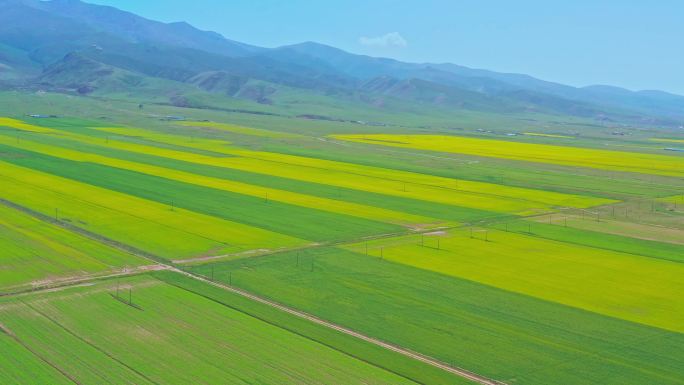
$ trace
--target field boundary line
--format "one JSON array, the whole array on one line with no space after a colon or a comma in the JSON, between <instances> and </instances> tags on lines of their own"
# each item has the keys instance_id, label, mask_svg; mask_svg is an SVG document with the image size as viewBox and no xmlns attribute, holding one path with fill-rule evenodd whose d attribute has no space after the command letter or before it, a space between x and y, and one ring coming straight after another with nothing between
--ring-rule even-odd
<instances>
[{"instance_id":1,"label":"field boundary line","mask_svg":"<svg viewBox=\"0 0 684 385\"><path fill-rule=\"evenodd\" d=\"M1 323L0 324L0 332L7 335L38 359L46 364L51 367L71 382L78 385L84 385L71 375L57 365L51 362L46 358L41 355L34 349L33 349L16 336L11 330Z\"/></svg>"},{"instance_id":2,"label":"field boundary line","mask_svg":"<svg viewBox=\"0 0 684 385\"><path fill-rule=\"evenodd\" d=\"M201 276L175 268L171 270L188 277L236 294L287 313L356 338L372 344L422 362L450 373L474 382L485 385L506 385L506 383L491 379L459 367L449 365L431 357L383 341L366 335L353 330L322 319L302 311L294 309L276 302L237 288L207 279Z\"/></svg>"},{"instance_id":3,"label":"field boundary line","mask_svg":"<svg viewBox=\"0 0 684 385\"><path fill-rule=\"evenodd\" d=\"M153 384L160 385L157 381L155 381L144 374L116 357L110 353L84 338L62 324L52 317L29 303L19 300L22 303L33 311L57 326L73 337L98 351L124 367L134 373Z\"/></svg>"}]
</instances>

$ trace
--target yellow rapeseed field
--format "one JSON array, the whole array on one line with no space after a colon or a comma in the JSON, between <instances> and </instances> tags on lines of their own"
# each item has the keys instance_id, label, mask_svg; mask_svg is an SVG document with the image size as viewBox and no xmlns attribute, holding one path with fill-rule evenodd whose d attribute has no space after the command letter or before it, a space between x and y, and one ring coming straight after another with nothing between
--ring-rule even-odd
<instances>
[{"instance_id":1,"label":"yellow rapeseed field","mask_svg":"<svg viewBox=\"0 0 684 385\"><path fill-rule=\"evenodd\" d=\"M585 167L608 170L631 172L679 177L684 176L684 157L628 152L539 144L513 142L498 140L438 135L378 135L333 135L335 139L362 143L415 149L464 154L561 165Z\"/></svg>"},{"instance_id":2,"label":"yellow rapeseed field","mask_svg":"<svg viewBox=\"0 0 684 385\"><path fill-rule=\"evenodd\" d=\"M680 263L554 241L520 234L491 230L486 235L483 229L475 229L472 239L468 230L455 230L445 234L424 237L422 244L419 235L381 240L351 245L343 248L365 254L367 246L369 255L416 267L483 283L488 285L603 314L678 332L684 332L684 299L681 295L684 290L684 265Z\"/></svg>"},{"instance_id":3,"label":"yellow rapeseed field","mask_svg":"<svg viewBox=\"0 0 684 385\"><path fill-rule=\"evenodd\" d=\"M236 149L225 142L205 139L189 140L165 134L147 133L141 129L117 129L109 130L144 138L148 140L217 152L229 156L210 156L112 139L108 140L51 129L45 133L59 134L71 139L91 144L102 145L122 150L170 158L188 162L264 174L388 195L503 213L526 215L551 210L555 207L589 207L614 202L607 199L583 196L448 178L396 170L282 154Z\"/></svg>"},{"instance_id":4,"label":"yellow rapeseed field","mask_svg":"<svg viewBox=\"0 0 684 385\"><path fill-rule=\"evenodd\" d=\"M102 188L18 166L0 160L0 196L18 204L48 215L65 218L72 222L124 243L132 245L170 259L210 254L214 255L240 252L248 250L289 247L306 244L306 241L270 231L239 223L201 214Z\"/></svg>"},{"instance_id":5,"label":"yellow rapeseed field","mask_svg":"<svg viewBox=\"0 0 684 385\"><path fill-rule=\"evenodd\" d=\"M11 139L0 135L0 144L7 144L15 147L56 157L77 161L94 163L133 171L202 186L213 188L290 204L374 220L401 225L422 227L429 226L443 226L448 224L435 219L366 205L320 197L223 179L204 176L162 167L107 157L24 140L16 144Z\"/></svg>"}]
</instances>

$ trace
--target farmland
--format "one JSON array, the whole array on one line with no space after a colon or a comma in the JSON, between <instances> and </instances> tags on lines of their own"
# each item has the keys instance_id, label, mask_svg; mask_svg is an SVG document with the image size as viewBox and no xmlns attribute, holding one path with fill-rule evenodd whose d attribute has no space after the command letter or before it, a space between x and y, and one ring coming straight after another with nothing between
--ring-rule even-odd
<instances>
[{"instance_id":1,"label":"farmland","mask_svg":"<svg viewBox=\"0 0 684 385\"><path fill-rule=\"evenodd\" d=\"M684 341L681 333L655 328L504 290L476 282L382 259L340 249L328 249L299 253L290 253L195 267L197 272L208 275L213 271L216 279L228 281L229 277L233 284L371 335L462 366L507 383L548 384L551 377L555 383L641 384L645 383L680 384L684 382L680 375L682 371L681 348Z\"/></svg>"},{"instance_id":2,"label":"farmland","mask_svg":"<svg viewBox=\"0 0 684 385\"><path fill-rule=\"evenodd\" d=\"M103 273L126 267L133 267L145 264L144 260L108 247L99 243L56 226L39 220L17 210L0 204L0 266L0 292L23 286L35 282L68 278L87 273Z\"/></svg>"},{"instance_id":3,"label":"farmland","mask_svg":"<svg viewBox=\"0 0 684 385\"><path fill-rule=\"evenodd\" d=\"M295 334L288 332L200 296L148 277L136 277L115 282L111 281L84 288L73 288L38 297L28 296L0 303L0 323L22 343L59 370L74 383L145 383L188 384L201 376L203 383L327 383L334 382L374 384L406 384L410 381ZM14 360L0 362L3 375L9 370L16 370ZM133 292L131 302L122 292ZM123 299L117 299L117 286Z\"/></svg>"},{"instance_id":4,"label":"farmland","mask_svg":"<svg viewBox=\"0 0 684 385\"><path fill-rule=\"evenodd\" d=\"M0 382L26 382L26 370L48 383L179 383L276 383L467 384L462 373L474 373L479 380L531 385L600 383L609 385L684 384L684 302L679 294L684 290L681 156L664 154L650 137L611 142L616 148L602 148L603 140L538 127L511 138L474 132L456 135L414 127L364 127L357 123L323 122L188 109L186 122L159 120L158 116L180 113L170 106L149 106L143 111L126 102L92 103L82 117L26 118L4 110L0 123L0 239L0 311L0 350L18 358L0 363Z\"/></svg>"},{"instance_id":5,"label":"farmland","mask_svg":"<svg viewBox=\"0 0 684 385\"><path fill-rule=\"evenodd\" d=\"M103 189L9 164L4 162L0 171L0 190L5 198L12 202L50 216L86 227L105 236L168 258L200 254L212 250L216 252L238 252L267 246L265 239L273 247L285 247L295 245L303 241L200 214L158 203Z\"/></svg>"},{"instance_id":6,"label":"farmland","mask_svg":"<svg viewBox=\"0 0 684 385\"><path fill-rule=\"evenodd\" d=\"M475 138L420 135L339 135L333 137L338 139L366 143L371 143L397 147L434 151L462 153L472 155L487 156L518 160L621 171L680 177L684 175L682 168L684 158L673 156L591 149L565 146L559 146L525 143L515 143Z\"/></svg>"},{"instance_id":7,"label":"farmland","mask_svg":"<svg viewBox=\"0 0 684 385\"><path fill-rule=\"evenodd\" d=\"M426 236L421 239L414 236L367 242L369 256L471 280L510 291L517 292L610 316L629 320L678 332L684 331L681 321L684 317L684 304L675 293L683 289L680 277L684 274L684 265L673 261L650 259L639 256L577 245L497 230L476 229L471 239L470 230L450 232L442 235ZM365 252L366 243L346 247L358 253Z\"/></svg>"}]
</instances>

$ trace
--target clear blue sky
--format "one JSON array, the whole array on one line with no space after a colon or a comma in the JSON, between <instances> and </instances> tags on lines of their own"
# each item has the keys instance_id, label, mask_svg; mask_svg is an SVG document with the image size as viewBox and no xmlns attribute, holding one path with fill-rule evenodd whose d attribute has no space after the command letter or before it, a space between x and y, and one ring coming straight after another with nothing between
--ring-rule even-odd
<instances>
[{"instance_id":1,"label":"clear blue sky","mask_svg":"<svg viewBox=\"0 0 684 385\"><path fill-rule=\"evenodd\" d=\"M195 0L88 0L95 3L111 5L160 21L186 21L201 29L216 31L231 39L262 46L271 47L307 41L316 41L357 53L390 57L413 62L447 62L499 71L525 73L544 79L579 86L594 84L609 84L634 89L659 89L684 94L684 0L575 0L571 1L533 0Z\"/></svg>"}]
</instances>

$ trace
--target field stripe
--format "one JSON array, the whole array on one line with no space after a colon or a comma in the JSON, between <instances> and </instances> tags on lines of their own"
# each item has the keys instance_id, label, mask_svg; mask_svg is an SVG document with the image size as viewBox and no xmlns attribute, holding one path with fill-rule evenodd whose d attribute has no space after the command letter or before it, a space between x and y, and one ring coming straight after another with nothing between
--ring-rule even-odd
<instances>
[{"instance_id":1,"label":"field stripe","mask_svg":"<svg viewBox=\"0 0 684 385\"><path fill-rule=\"evenodd\" d=\"M0 144L70 160L92 163L139 172L145 174L202 186L285 203L303 207L316 209L325 211L411 227L436 226L448 225L441 220L361 204L319 197L223 179L199 175L173 169L107 157L99 155L66 149L34 142L29 145L25 140L17 143L4 136L0 136Z\"/></svg>"},{"instance_id":2,"label":"field stripe","mask_svg":"<svg viewBox=\"0 0 684 385\"><path fill-rule=\"evenodd\" d=\"M61 281L87 274L102 273L126 266L139 266L145 262L129 253L124 253L92 241L72 232L38 220L8 205L0 197L0 287L5 291L11 291L55 281Z\"/></svg>"},{"instance_id":3,"label":"field stripe","mask_svg":"<svg viewBox=\"0 0 684 385\"><path fill-rule=\"evenodd\" d=\"M680 177L684 175L684 158L676 156L606 150L587 148L515 142L490 139L437 135L416 135L373 134L369 135L332 135L334 139L368 144L472 155L535 162L548 163L567 166L595 168L599 169Z\"/></svg>"},{"instance_id":4,"label":"field stripe","mask_svg":"<svg viewBox=\"0 0 684 385\"><path fill-rule=\"evenodd\" d=\"M215 253L223 253L262 249L288 247L306 244L306 241L270 231L177 208L172 210L166 205L40 172L0 161L0 195L19 204L49 215L57 209L59 217L81 218L108 236L136 239L138 244L147 247L162 247L165 251L165 258L188 257L208 252L213 248L218 248Z\"/></svg>"},{"instance_id":5,"label":"field stripe","mask_svg":"<svg viewBox=\"0 0 684 385\"><path fill-rule=\"evenodd\" d=\"M367 246L370 256L444 274L471 280L507 290L587 310L601 314L680 333L684 333L684 301L679 293L684 292L684 267L681 263L583 246L496 230L477 229L471 236L468 230L453 230L443 234L423 237L407 236L345 246L344 249L364 254Z\"/></svg>"},{"instance_id":6,"label":"field stripe","mask_svg":"<svg viewBox=\"0 0 684 385\"><path fill-rule=\"evenodd\" d=\"M587 207L613 202L612 200L499 185L481 182L475 182L353 164L279 154L249 151L230 148L225 142L199 139L194 143L178 136L172 140L164 139L164 143L178 145L223 153L231 157L214 157L117 140L111 138L106 140L52 129L51 134L101 146L104 145L122 150L163 157L194 163L269 175L276 175L287 178L388 195L497 212L526 215L548 211L554 206ZM116 129L122 132L141 137L145 131L137 129ZM155 139L171 136L160 134L147 134ZM207 145L207 140L213 144Z\"/></svg>"},{"instance_id":7,"label":"field stripe","mask_svg":"<svg viewBox=\"0 0 684 385\"><path fill-rule=\"evenodd\" d=\"M357 338L372 344L433 366L474 382L485 385L505 385L505 383L491 379L463 369L445 364L435 359L383 341L370 337L358 332L319 318L312 315L286 306L250 293L232 286L209 280L201 276L180 270L176 270L176 272L205 283L231 292L252 300L269 306L284 312Z\"/></svg>"},{"instance_id":8,"label":"field stripe","mask_svg":"<svg viewBox=\"0 0 684 385\"><path fill-rule=\"evenodd\" d=\"M186 138L176 135L158 133L147 130L128 128L105 129L112 133L155 141L161 143L210 151L237 157L274 162L272 166L276 168L280 164L305 167L309 170L316 169L328 172L338 172L343 173L349 177L360 176L372 178L376 178L376 182L394 182L393 188L402 183L409 184L411 188L415 185L423 185L448 189L461 193L473 193L490 196L495 199L500 198L512 199L518 201L525 201L529 203L560 206L586 207L610 203L612 200L547 191L508 186L496 184L450 178L404 171L322 159L283 154L245 150L231 146L226 142L220 140L195 138L188 142Z\"/></svg>"},{"instance_id":9,"label":"field stripe","mask_svg":"<svg viewBox=\"0 0 684 385\"><path fill-rule=\"evenodd\" d=\"M291 138L302 137L301 135L261 129L230 124L214 122L185 121L176 124L187 127L197 127L214 129L239 134L255 136L277 138Z\"/></svg>"}]
</instances>

